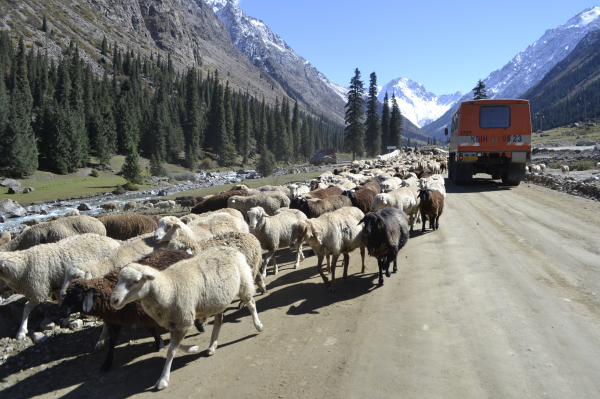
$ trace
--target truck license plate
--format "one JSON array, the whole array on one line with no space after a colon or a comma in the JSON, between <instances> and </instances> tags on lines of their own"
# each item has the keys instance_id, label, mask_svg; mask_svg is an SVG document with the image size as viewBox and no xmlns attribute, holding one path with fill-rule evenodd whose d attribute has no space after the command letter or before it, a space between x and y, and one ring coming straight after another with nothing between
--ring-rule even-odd
<instances>
[{"instance_id":1,"label":"truck license plate","mask_svg":"<svg viewBox=\"0 0 600 399\"><path fill-rule=\"evenodd\" d=\"M474 161L478 160L478 157L476 156L474 157L463 157L463 160Z\"/></svg>"}]
</instances>

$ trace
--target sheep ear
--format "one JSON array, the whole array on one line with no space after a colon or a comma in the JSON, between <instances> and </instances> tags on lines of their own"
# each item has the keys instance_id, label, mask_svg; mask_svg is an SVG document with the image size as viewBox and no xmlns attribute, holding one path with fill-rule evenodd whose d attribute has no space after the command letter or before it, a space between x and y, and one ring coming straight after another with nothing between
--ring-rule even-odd
<instances>
[{"instance_id":1,"label":"sheep ear","mask_svg":"<svg viewBox=\"0 0 600 399\"><path fill-rule=\"evenodd\" d=\"M193 254L192 250L188 248L186 251L188 254L193 255Z\"/></svg>"},{"instance_id":2,"label":"sheep ear","mask_svg":"<svg viewBox=\"0 0 600 399\"><path fill-rule=\"evenodd\" d=\"M143 278L149 280L155 280L155 278L154 274L146 272L145 274L144 272Z\"/></svg>"},{"instance_id":3,"label":"sheep ear","mask_svg":"<svg viewBox=\"0 0 600 399\"><path fill-rule=\"evenodd\" d=\"M89 271L85 273L84 279L89 280L93 278L92 273L91 275L91 271L90 273Z\"/></svg>"},{"instance_id":4,"label":"sheep ear","mask_svg":"<svg viewBox=\"0 0 600 399\"><path fill-rule=\"evenodd\" d=\"M364 223L364 217L358 222L357 226L363 223Z\"/></svg>"},{"instance_id":5,"label":"sheep ear","mask_svg":"<svg viewBox=\"0 0 600 399\"><path fill-rule=\"evenodd\" d=\"M83 312L88 313L91 311L93 304L93 292L89 292L85 297L83 303Z\"/></svg>"}]
</instances>

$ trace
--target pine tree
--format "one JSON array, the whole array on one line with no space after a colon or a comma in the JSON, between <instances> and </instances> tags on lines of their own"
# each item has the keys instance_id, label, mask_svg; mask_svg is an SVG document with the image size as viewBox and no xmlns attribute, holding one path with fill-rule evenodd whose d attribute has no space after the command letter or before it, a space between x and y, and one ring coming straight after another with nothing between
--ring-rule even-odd
<instances>
[{"instance_id":1,"label":"pine tree","mask_svg":"<svg viewBox=\"0 0 600 399\"><path fill-rule=\"evenodd\" d=\"M411 142L409 137L407 140L407 147L410 147L411 146Z\"/></svg>"},{"instance_id":2,"label":"pine tree","mask_svg":"<svg viewBox=\"0 0 600 399\"><path fill-rule=\"evenodd\" d=\"M378 111L377 96L378 91L377 86L377 77L374 71L370 76L369 96L367 103L365 127L366 130L365 135L365 146L368 156L373 157L377 156L381 149L381 128Z\"/></svg>"},{"instance_id":3,"label":"pine tree","mask_svg":"<svg viewBox=\"0 0 600 399\"><path fill-rule=\"evenodd\" d=\"M386 154L387 152L388 140L390 128L390 112L388 95L387 91L384 98L383 105L381 123L381 154Z\"/></svg>"},{"instance_id":4,"label":"pine tree","mask_svg":"<svg viewBox=\"0 0 600 399\"><path fill-rule=\"evenodd\" d=\"M225 166L230 166L234 164L236 159L236 154L234 142L233 121L233 116L231 106L231 101L232 95L228 80L227 82L223 99L224 109L225 125L224 134L221 139L221 144L219 154L221 156L222 164Z\"/></svg>"},{"instance_id":5,"label":"pine tree","mask_svg":"<svg viewBox=\"0 0 600 399\"><path fill-rule=\"evenodd\" d=\"M261 151L261 157L257 165L257 171L260 172L263 177L267 177L272 173L276 166L276 161L275 157L271 151L270 151L264 146Z\"/></svg>"},{"instance_id":6,"label":"pine tree","mask_svg":"<svg viewBox=\"0 0 600 399\"><path fill-rule=\"evenodd\" d=\"M200 107L197 86L197 76L195 68L191 68L188 72L186 80L186 101L185 105L186 121L184 131L186 158L186 162L188 169L192 170L196 168L197 163L200 150L200 144L202 141L201 132L202 130L200 114L199 115Z\"/></svg>"},{"instance_id":7,"label":"pine tree","mask_svg":"<svg viewBox=\"0 0 600 399\"><path fill-rule=\"evenodd\" d=\"M106 38L106 36L103 36L103 38L101 48L101 53L103 56L107 56L108 54L108 44Z\"/></svg>"},{"instance_id":8,"label":"pine tree","mask_svg":"<svg viewBox=\"0 0 600 399\"><path fill-rule=\"evenodd\" d=\"M43 21L42 28L41 28L43 32L48 32L48 29L47 22L45 14L43 17Z\"/></svg>"},{"instance_id":9,"label":"pine tree","mask_svg":"<svg viewBox=\"0 0 600 399\"><path fill-rule=\"evenodd\" d=\"M300 120L298 103L297 98L294 105L292 121L291 122L291 128L293 140L292 147L294 154L294 159L298 159L302 156L301 149L301 141L300 124Z\"/></svg>"},{"instance_id":10,"label":"pine tree","mask_svg":"<svg viewBox=\"0 0 600 399\"><path fill-rule=\"evenodd\" d=\"M485 89L486 85L484 83L480 78L475 88L472 89L474 93L474 100L485 99L487 98L487 90Z\"/></svg>"},{"instance_id":11,"label":"pine tree","mask_svg":"<svg viewBox=\"0 0 600 399\"><path fill-rule=\"evenodd\" d=\"M284 118L280 113L275 110L274 123L275 138L275 142L274 153L276 160L280 162L288 159L288 148L290 145L286 125Z\"/></svg>"},{"instance_id":12,"label":"pine tree","mask_svg":"<svg viewBox=\"0 0 600 399\"><path fill-rule=\"evenodd\" d=\"M241 136L240 150L240 154L243 158L243 163L246 164L248 163L248 157L250 150L250 133L253 128L252 123L252 119L250 113L250 107L248 102L244 108L243 125Z\"/></svg>"},{"instance_id":13,"label":"pine tree","mask_svg":"<svg viewBox=\"0 0 600 399\"><path fill-rule=\"evenodd\" d=\"M71 96L71 84L70 73L65 60L61 60L58 65L57 74L57 80L54 97L57 103L61 104L68 103Z\"/></svg>"},{"instance_id":14,"label":"pine tree","mask_svg":"<svg viewBox=\"0 0 600 399\"><path fill-rule=\"evenodd\" d=\"M150 159L150 172L152 176L164 176L166 171L161 162L160 158L155 154L153 154Z\"/></svg>"},{"instance_id":15,"label":"pine tree","mask_svg":"<svg viewBox=\"0 0 600 399\"><path fill-rule=\"evenodd\" d=\"M365 128L363 123L365 102L363 96L364 92L363 83L360 79L360 71L356 67L355 74L350 83L350 89L348 93L348 101L346 105L345 124L346 124L344 150L352 153L354 161L357 155L362 155L364 148L364 132Z\"/></svg>"},{"instance_id":16,"label":"pine tree","mask_svg":"<svg viewBox=\"0 0 600 399\"><path fill-rule=\"evenodd\" d=\"M392 108L390 120L390 124L388 142L388 146L396 146L399 150L401 147L401 140L402 120L402 116L394 94L393 93L392 100Z\"/></svg>"},{"instance_id":17,"label":"pine tree","mask_svg":"<svg viewBox=\"0 0 600 399\"><path fill-rule=\"evenodd\" d=\"M225 125L225 118L223 106L223 90L222 86L219 82L219 74L217 69L215 72L210 104L210 108L205 136L205 147L211 148L214 153L218 153L220 149L220 138L224 135Z\"/></svg>"},{"instance_id":18,"label":"pine tree","mask_svg":"<svg viewBox=\"0 0 600 399\"><path fill-rule=\"evenodd\" d=\"M4 136L7 140L5 143L5 154L7 158L11 173L17 177L24 177L32 174L37 170L38 164L38 157L35 139L35 135L31 123L31 116L33 101L28 80L27 63L24 43L21 37L18 45L19 51L16 57L15 68L13 73L13 89L11 96L8 119Z\"/></svg>"},{"instance_id":19,"label":"pine tree","mask_svg":"<svg viewBox=\"0 0 600 399\"><path fill-rule=\"evenodd\" d=\"M124 164L122 168L122 176L128 181L135 184L143 184L142 170L139 162L139 155L135 145L131 139L128 144L128 149Z\"/></svg>"},{"instance_id":20,"label":"pine tree","mask_svg":"<svg viewBox=\"0 0 600 399\"><path fill-rule=\"evenodd\" d=\"M237 152L240 153L241 151L241 143L244 126L244 109L242 101L238 101L236 107L235 119L234 126L234 142Z\"/></svg>"},{"instance_id":21,"label":"pine tree","mask_svg":"<svg viewBox=\"0 0 600 399\"><path fill-rule=\"evenodd\" d=\"M9 112L9 106L4 79L3 73L0 73L0 165L4 165L7 160L7 155L5 152L5 144L9 139L5 136L6 132L6 126L8 118Z\"/></svg>"}]
</instances>

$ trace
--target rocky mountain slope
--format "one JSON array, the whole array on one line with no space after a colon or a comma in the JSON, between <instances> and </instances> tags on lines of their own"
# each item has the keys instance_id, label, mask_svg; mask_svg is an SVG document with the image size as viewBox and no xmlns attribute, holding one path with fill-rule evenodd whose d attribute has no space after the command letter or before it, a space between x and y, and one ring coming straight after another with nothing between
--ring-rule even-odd
<instances>
[{"instance_id":1,"label":"rocky mountain slope","mask_svg":"<svg viewBox=\"0 0 600 399\"><path fill-rule=\"evenodd\" d=\"M295 53L287 43L260 20L248 15L231 0L206 0L225 25L234 46L246 55L254 65L275 79L284 89L291 98L297 98L316 114L323 112L334 116L337 121L343 121L345 103L343 99L344 88L332 82L305 59Z\"/></svg>"},{"instance_id":2,"label":"rocky mountain slope","mask_svg":"<svg viewBox=\"0 0 600 399\"><path fill-rule=\"evenodd\" d=\"M282 98L286 93L279 83L250 62L247 57L234 47L223 23L203 0L46 0L0 0L0 29L8 29L13 37L23 36L28 46L36 48L58 59L72 40L78 45L82 56L101 75L105 63L112 64L111 55L105 58L100 54L102 40L105 35L110 45L117 43L120 49L129 49L146 57L161 55L165 61L170 53L174 64L180 72L194 65L205 74L219 68L221 79L229 81L234 89L245 91L260 98L264 95L267 102L274 103L276 97ZM47 18L48 32L40 30L44 14Z\"/></svg>"},{"instance_id":3,"label":"rocky mountain slope","mask_svg":"<svg viewBox=\"0 0 600 399\"><path fill-rule=\"evenodd\" d=\"M489 98L517 98L544 78L547 73L558 63L568 56L582 39L590 32L600 29L600 7L596 6L586 9L555 29L549 29L539 39L517 55L502 68L493 72L484 80ZM450 123L451 117L457 106L450 109L436 121L421 128L424 132L433 137L441 137L446 126ZM473 98L472 92L464 95L458 102L467 101Z\"/></svg>"},{"instance_id":4,"label":"rocky mountain slope","mask_svg":"<svg viewBox=\"0 0 600 399\"><path fill-rule=\"evenodd\" d=\"M462 93L458 92L448 95L436 95L426 90L423 85L406 78L397 78L382 86L379 89L378 99L383 102L386 92L391 100L392 94L396 95L397 102L404 117L408 119L417 126L421 127L434 121L444 114L449 109L462 97Z\"/></svg>"}]
</instances>

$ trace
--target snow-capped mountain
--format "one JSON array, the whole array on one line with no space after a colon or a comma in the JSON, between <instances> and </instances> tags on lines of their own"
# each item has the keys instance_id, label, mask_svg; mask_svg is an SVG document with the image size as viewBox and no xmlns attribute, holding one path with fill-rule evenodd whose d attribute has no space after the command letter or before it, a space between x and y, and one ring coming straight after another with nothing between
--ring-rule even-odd
<instances>
[{"instance_id":1,"label":"snow-capped mountain","mask_svg":"<svg viewBox=\"0 0 600 399\"><path fill-rule=\"evenodd\" d=\"M600 7L595 6L586 9L556 28L547 30L540 38L518 54L502 68L493 72L483 80L486 85L488 98L518 98L542 79L556 64L564 59L590 31L600 29ZM443 130L449 123L455 108L454 106L439 119L423 128L425 132L431 136L439 137ZM460 101L467 101L473 99L473 92L463 95Z\"/></svg>"},{"instance_id":2,"label":"snow-capped mountain","mask_svg":"<svg viewBox=\"0 0 600 399\"><path fill-rule=\"evenodd\" d=\"M296 54L293 50L280 36L276 34L262 21L247 15L233 0L205 0L224 24L235 47L247 56L254 64L280 83L290 97L296 98L306 106L319 114L325 111L338 120L343 120L346 88L331 82L328 78L302 57Z\"/></svg>"},{"instance_id":3,"label":"snow-capped mountain","mask_svg":"<svg viewBox=\"0 0 600 399\"><path fill-rule=\"evenodd\" d=\"M423 85L406 78L397 78L383 86L379 87L378 99L383 102L386 92L390 101L393 93L403 116L419 127L421 127L436 120L455 104L462 97L462 93L458 92L448 95L436 95L427 91Z\"/></svg>"}]
</instances>

